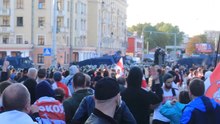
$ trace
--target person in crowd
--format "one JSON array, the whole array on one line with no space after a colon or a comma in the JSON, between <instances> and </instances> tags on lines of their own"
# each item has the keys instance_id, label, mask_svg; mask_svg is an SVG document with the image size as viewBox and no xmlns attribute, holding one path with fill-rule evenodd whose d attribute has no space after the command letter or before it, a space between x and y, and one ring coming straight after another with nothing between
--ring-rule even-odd
<instances>
[{"instance_id":1,"label":"person in crowd","mask_svg":"<svg viewBox=\"0 0 220 124\"><path fill-rule=\"evenodd\" d=\"M108 70L104 70L103 75L103 77L109 77L109 73Z\"/></svg>"},{"instance_id":2,"label":"person in crowd","mask_svg":"<svg viewBox=\"0 0 220 124\"><path fill-rule=\"evenodd\" d=\"M2 124L38 124L32 120L32 119L28 114L32 112L33 113L35 112L33 108L31 112L30 99L30 95L26 87L22 84L21 84L15 83L17 84L12 84L5 89L2 95L2 98L3 106L5 110L6 111L0 114L0 119ZM39 111L36 109L35 109L35 110Z\"/></svg>"},{"instance_id":3,"label":"person in crowd","mask_svg":"<svg viewBox=\"0 0 220 124\"><path fill-rule=\"evenodd\" d=\"M220 117L219 119L220 111L220 107L218 103L213 99L211 99L207 97L204 95L205 91L205 87L204 83L205 82L200 79L196 78L190 81L189 87L189 91L190 97L192 100L189 104L187 104L183 112L182 117L180 121L181 124L219 124L220 122Z\"/></svg>"},{"instance_id":4,"label":"person in crowd","mask_svg":"<svg viewBox=\"0 0 220 124\"><path fill-rule=\"evenodd\" d=\"M65 92L64 91L65 95L64 99L66 99L72 96L70 91L68 87L64 84L61 82L62 78L62 76L61 72L58 71L54 73L53 76L54 84L53 82L52 87L54 90L58 88L62 88Z\"/></svg>"},{"instance_id":5,"label":"person in crowd","mask_svg":"<svg viewBox=\"0 0 220 124\"><path fill-rule=\"evenodd\" d=\"M35 100L36 101L35 93L35 89L37 84L36 80L32 78L27 78L29 79L25 80L23 84L24 84L24 87L25 85L28 90L30 94L31 98L31 105L34 104Z\"/></svg>"},{"instance_id":6,"label":"person in crowd","mask_svg":"<svg viewBox=\"0 0 220 124\"><path fill-rule=\"evenodd\" d=\"M14 79L16 75L16 69L12 68L10 72L11 72L10 77L11 80L15 80Z\"/></svg>"},{"instance_id":7,"label":"person in crowd","mask_svg":"<svg viewBox=\"0 0 220 124\"><path fill-rule=\"evenodd\" d=\"M132 67L128 75L127 80L127 88L121 93L122 97L122 100L124 100L129 109L133 115L138 124L149 124L150 116L150 106L153 105L160 103L162 100L162 91L159 80L154 86L156 87L154 88L156 93L150 92L152 91L147 91L141 88L142 78L143 78L143 74L140 68L135 66L136 67Z\"/></svg>"},{"instance_id":8,"label":"person in crowd","mask_svg":"<svg viewBox=\"0 0 220 124\"><path fill-rule=\"evenodd\" d=\"M2 94L5 88L6 88L10 85L13 84L9 81L2 81L4 82L0 82L0 113L4 111L3 105L2 102Z\"/></svg>"},{"instance_id":9,"label":"person in crowd","mask_svg":"<svg viewBox=\"0 0 220 124\"><path fill-rule=\"evenodd\" d=\"M36 98L37 99L35 103L34 104L39 107L39 112L42 122L47 124L65 124L65 115L64 111L63 106L58 100L55 100L55 95L54 91L51 87L49 83L47 81L43 81L38 84L37 85L35 90Z\"/></svg>"},{"instance_id":10,"label":"person in crowd","mask_svg":"<svg viewBox=\"0 0 220 124\"><path fill-rule=\"evenodd\" d=\"M57 88L54 90L55 94L55 99L59 101L61 102L59 103L63 103L63 102L65 98L65 91L61 88L57 87L59 88Z\"/></svg>"},{"instance_id":11,"label":"person in crowd","mask_svg":"<svg viewBox=\"0 0 220 124\"><path fill-rule=\"evenodd\" d=\"M154 109L153 120L153 124L169 124L170 122L170 120L162 115L160 112L160 110L163 104L167 102L165 101L171 100L171 101L178 98L179 93L178 90L172 87L173 80L174 80L172 75L170 73L166 73L163 78L164 84L162 87L163 93L163 101Z\"/></svg>"},{"instance_id":12,"label":"person in crowd","mask_svg":"<svg viewBox=\"0 0 220 124\"><path fill-rule=\"evenodd\" d=\"M47 70L44 68L40 68L38 71L37 76L37 80L36 80L38 84L41 82L46 80L47 74Z\"/></svg>"},{"instance_id":13,"label":"person in crowd","mask_svg":"<svg viewBox=\"0 0 220 124\"><path fill-rule=\"evenodd\" d=\"M92 95L93 93L93 91L92 90L87 88L86 85L86 77L83 73L79 72L75 74L73 78L73 88L75 92L71 95L73 96L63 102L65 114L66 123L68 124L71 123L71 119L72 119L77 109L78 108L81 101L85 96Z\"/></svg>"},{"instance_id":14,"label":"person in crowd","mask_svg":"<svg viewBox=\"0 0 220 124\"><path fill-rule=\"evenodd\" d=\"M20 83L26 80L27 78L28 80L27 72L28 74L28 68L24 68L22 72L22 77L17 81Z\"/></svg>"},{"instance_id":15,"label":"person in crowd","mask_svg":"<svg viewBox=\"0 0 220 124\"><path fill-rule=\"evenodd\" d=\"M117 80L118 84L119 82L120 92L121 92L125 90L126 88L126 79L123 77L119 77Z\"/></svg>"},{"instance_id":16,"label":"person in crowd","mask_svg":"<svg viewBox=\"0 0 220 124\"><path fill-rule=\"evenodd\" d=\"M168 100L164 105L163 104L160 110L160 113L164 116L170 120L170 124L180 124L180 119L182 115L182 110L184 109L185 105L189 103L190 101L189 95L188 91L181 91L179 95L179 102L176 100L175 99L172 101Z\"/></svg>"},{"instance_id":17,"label":"person in crowd","mask_svg":"<svg viewBox=\"0 0 220 124\"><path fill-rule=\"evenodd\" d=\"M117 120L114 118L116 113L116 112L120 107L122 103L121 99L119 86L116 80L108 77L106 77L98 81L95 87L95 94L94 99L95 103L95 107L92 114L89 117L86 121L85 124L117 124ZM133 119L134 123L132 124L136 124L136 123ZM133 117L132 115L130 119ZM125 124L127 123L122 123Z\"/></svg>"},{"instance_id":18,"label":"person in crowd","mask_svg":"<svg viewBox=\"0 0 220 124\"><path fill-rule=\"evenodd\" d=\"M19 70L14 78L14 82L15 80L16 82L21 78L22 74Z\"/></svg>"},{"instance_id":19,"label":"person in crowd","mask_svg":"<svg viewBox=\"0 0 220 124\"><path fill-rule=\"evenodd\" d=\"M28 72L27 74L28 78L32 78L32 79L36 80L37 76L37 69L35 68L30 68L29 67Z\"/></svg>"},{"instance_id":20,"label":"person in crowd","mask_svg":"<svg viewBox=\"0 0 220 124\"><path fill-rule=\"evenodd\" d=\"M8 67L10 63L8 62L10 61L4 61L2 68L2 69L0 77L0 82L1 82L5 81L9 79L9 72Z\"/></svg>"},{"instance_id":21,"label":"person in crowd","mask_svg":"<svg viewBox=\"0 0 220 124\"><path fill-rule=\"evenodd\" d=\"M78 72L79 72L79 70L76 65L71 65L73 66L70 66L69 70L69 74L63 81L64 85L65 83L66 85L69 89L72 94L74 92L73 87L73 81L72 83L73 79L72 81L74 75Z\"/></svg>"},{"instance_id":22,"label":"person in crowd","mask_svg":"<svg viewBox=\"0 0 220 124\"><path fill-rule=\"evenodd\" d=\"M172 88L179 89L177 82L174 81L179 81L179 79L177 79L177 75L175 71L169 71L168 73L172 75L173 79L172 86Z\"/></svg>"}]
</instances>

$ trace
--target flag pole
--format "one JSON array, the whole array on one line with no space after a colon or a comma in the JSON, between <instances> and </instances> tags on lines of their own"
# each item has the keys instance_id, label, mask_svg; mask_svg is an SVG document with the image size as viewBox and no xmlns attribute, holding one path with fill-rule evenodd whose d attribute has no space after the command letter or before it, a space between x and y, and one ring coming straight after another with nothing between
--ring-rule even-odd
<instances>
[{"instance_id":1,"label":"flag pole","mask_svg":"<svg viewBox=\"0 0 220 124\"><path fill-rule=\"evenodd\" d=\"M215 61L215 68L217 66L218 60L219 47L220 41L220 35L218 41L217 45L217 49Z\"/></svg>"}]
</instances>

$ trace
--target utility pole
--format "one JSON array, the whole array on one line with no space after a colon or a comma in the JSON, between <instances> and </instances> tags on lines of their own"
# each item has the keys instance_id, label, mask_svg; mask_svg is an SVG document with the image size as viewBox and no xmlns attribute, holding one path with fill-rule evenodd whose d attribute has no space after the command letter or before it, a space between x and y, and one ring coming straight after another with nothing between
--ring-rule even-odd
<instances>
[{"instance_id":1,"label":"utility pole","mask_svg":"<svg viewBox=\"0 0 220 124\"><path fill-rule=\"evenodd\" d=\"M69 54L70 54L69 58L69 62L73 61L72 60L72 56L73 52L72 54L73 50L72 52L73 48L72 49L73 45L73 25L74 19L73 18L74 10L73 12L74 8L73 10L74 2L74 0L70 0L70 5L71 3L70 8L70 50Z\"/></svg>"},{"instance_id":2,"label":"utility pole","mask_svg":"<svg viewBox=\"0 0 220 124\"><path fill-rule=\"evenodd\" d=\"M52 66L55 67L56 67L57 63L57 49L56 40L57 26L57 0L53 0L53 8L54 6L53 11L53 16L52 20L53 18L52 33Z\"/></svg>"}]
</instances>

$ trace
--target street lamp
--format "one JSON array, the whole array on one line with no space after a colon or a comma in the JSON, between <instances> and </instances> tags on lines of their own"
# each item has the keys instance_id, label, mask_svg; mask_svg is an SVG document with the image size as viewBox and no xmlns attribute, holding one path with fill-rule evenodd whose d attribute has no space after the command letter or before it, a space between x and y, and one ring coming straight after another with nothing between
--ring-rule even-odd
<instances>
[{"instance_id":1,"label":"street lamp","mask_svg":"<svg viewBox=\"0 0 220 124\"><path fill-rule=\"evenodd\" d=\"M177 43L176 39L177 39L176 35L177 33L164 32L152 31L147 31L143 30L146 28L143 28L142 33L143 37L142 35L144 41L144 32L146 32L158 34L165 34L174 35L174 50L175 54L174 58L176 59L176 45L177 45L176 41Z\"/></svg>"}]
</instances>

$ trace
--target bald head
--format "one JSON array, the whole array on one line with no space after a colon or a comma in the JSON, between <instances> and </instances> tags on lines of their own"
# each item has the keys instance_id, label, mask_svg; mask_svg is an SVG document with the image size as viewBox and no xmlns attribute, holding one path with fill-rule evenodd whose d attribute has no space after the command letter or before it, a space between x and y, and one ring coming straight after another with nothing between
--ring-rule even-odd
<instances>
[{"instance_id":1,"label":"bald head","mask_svg":"<svg viewBox=\"0 0 220 124\"><path fill-rule=\"evenodd\" d=\"M27 110L28 112L27 107L31 106L30 105L30 94L27 89L23 84L21 84L15 83L17 84L13 84L7 87L4 91L2 95L3 107L4 107L6 111L15 110L22 111L26 112Z\"/></svg>"},{"instance_id":2,"label":"bald head","mask_svg":"<svg viewBox=\"0 0 220 124\"><path fill-rule=\"evenodd\" d=\"M37 75L37 69L33 68L29 68L27 76L30 78L35 79L36 79Z\"/></svg>"}]
</instances>

